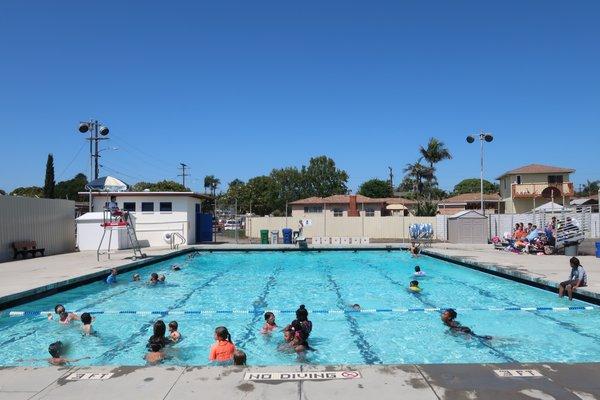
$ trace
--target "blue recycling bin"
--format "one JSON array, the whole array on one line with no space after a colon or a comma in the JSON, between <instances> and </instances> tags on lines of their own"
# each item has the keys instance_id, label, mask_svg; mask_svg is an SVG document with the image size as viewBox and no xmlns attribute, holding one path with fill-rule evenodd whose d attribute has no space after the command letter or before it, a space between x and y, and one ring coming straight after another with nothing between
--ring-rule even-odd
<instances>
[{"instance_id":1,"label":"blue recycling bin","mask_svg":"<svg viewBox=\"0 0 600 400\"><path fill-rule=\"evenodd\" d=\"M282 228L283 242L285 244L292 244L292 229L288 228L284 228L283 230Z\"/></svg>"},{"instance_id":2,"label":"blue recycling bin","mask_svg":"<svg viewBox=\"0 0 600 400\"><path fill-rule=\"evenodd\" d=\"M600 258L600 242L595 242L596 250L596 252L595 253L597 258Z\"/></svg>"}]
</instances>

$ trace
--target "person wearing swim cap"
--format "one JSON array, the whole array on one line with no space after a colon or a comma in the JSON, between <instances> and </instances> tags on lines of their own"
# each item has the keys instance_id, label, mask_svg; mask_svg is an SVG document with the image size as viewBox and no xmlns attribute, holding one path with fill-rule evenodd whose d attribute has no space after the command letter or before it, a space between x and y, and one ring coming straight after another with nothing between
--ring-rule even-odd
<instances>
[{"instance_id":1,"label":"person wearing swim cap","mask_svg":"<svg viewBox=\"0 0 600 400\"><path fill-rule=\"evenodd\" d=\"M416 293L421 292L422 289L419 286L419 282L415 280L414 280L410 282L409 287L408 289L412 292Z\"/></svg>"}]
</instances>

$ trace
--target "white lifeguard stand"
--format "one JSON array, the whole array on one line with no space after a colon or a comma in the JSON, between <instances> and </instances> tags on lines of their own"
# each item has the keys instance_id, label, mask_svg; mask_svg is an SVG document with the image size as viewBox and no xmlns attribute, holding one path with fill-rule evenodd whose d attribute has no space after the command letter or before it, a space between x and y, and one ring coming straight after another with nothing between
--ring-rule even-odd
<instances>
[{"instance_id":1,"label":"white lifeguard stand","mask_svg":"<svg viewBox=\"0 0 600 400\"><path fill-rule=\"evenodd\" d=\"M97 260L100 261L100 255L106 254L109 260L110 259L113 230L125 230L133 251L132 261L138 258L145 258L146 254L142 252L136 234L135 229L131 223L130 217L128 212L124 212L118 209L115 203L112 207L110 202L103 210L103 221L101 225L103 228L103 232L97 251ZM102 246L107 234L108 231L108 245L106 251L102 251Z\"/></svg>"}]
</instances>

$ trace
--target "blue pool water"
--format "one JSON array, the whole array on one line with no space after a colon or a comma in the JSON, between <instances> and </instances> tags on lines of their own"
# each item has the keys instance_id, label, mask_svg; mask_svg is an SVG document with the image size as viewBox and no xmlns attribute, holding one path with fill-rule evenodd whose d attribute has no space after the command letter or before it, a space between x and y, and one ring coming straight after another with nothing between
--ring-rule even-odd
<instances>
[{"instance_id":1,"label":"blue pool water","mask_svg":"<svg viewBox=\"0 0 600 400\"><path fill-rule=\"evenodd\" d=\"M163 318L167 323L174 319L178 320L183 340L170 348L166 364L189 365L206 365L215 326L223 325L228 328L236 345L247 353L249 365L281 365L298 363L296 355L277 352L277 346L282 339L280 331L269 337L258 333L264 321L261 312L265 310L296 310L299 304L305 304L309 310L348 310L348 306L358 302L364 309L428 308L451 307L467 309L493 307L545 307L590 306L584 302L559 299L552 293L428 257L413 259L405 252L392 251L336 252L244 252L202 253L190 260L183 256L120 275L115 286L97 282L16 307L15 310L36 311L53 309L55 304L62 303L71 311L150 311L249 310L257 312L169 315ZM314 312L309 314L314 326L309 343L317 350L308 354L308 362L318 364L472 363L511 362L573 362L600 361L600 309L576 311L488 311L466 310L459 313L458 320L480 334L493 336L491 342L453 334L441 323L438 312L392 312L358 313ZM69 344L71 358L90 356L77 365L144 365L145 343L152 332L152 325L161 315L97 314L94 326L97 336L82 336L78 321L66 326L42 317L8 317L4 314L0 319L0 343L3 365L45 365L48 343L59 340ZM131 282L133 273L140 273L145 281L153 271L167 274L167 284L150 287L143 282ZM419 279L423 290L419 295L406 291L417 262L428 275ZM294 320L294 313L276 312L277 324L282 327ZM182 266L181 272L170 272L170 266L176 263Z\"/></svg>"}]
</instances>

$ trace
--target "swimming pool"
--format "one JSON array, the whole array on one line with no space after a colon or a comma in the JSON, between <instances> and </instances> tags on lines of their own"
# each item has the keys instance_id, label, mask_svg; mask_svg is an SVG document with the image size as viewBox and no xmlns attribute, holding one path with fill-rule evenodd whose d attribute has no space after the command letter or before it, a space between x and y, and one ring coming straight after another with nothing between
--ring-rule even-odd
<instances>
[{"instance_id":1,"label":"swimming pool","mask_svg":"<svg viewBox=\"0 0 600 400\"><path fill-rule=\"evenodd\" d=\"M169 349L170 358L164 363L178 365L206 365L215 326L223 325L228 328L237 347L243 349L251 365L284 365L298 363L296 355L277 352L282 333L265 336L258 333L264 322L263 310L276 310L277 324L282 327L291 322L299 304L306 304L314 326L309 343L317 350L308 354L308 362L318 364L482 363L505 362L600 362L600 310L550 311L508 311L503 308L589 306L586 302L560 299L553 293L425 256L415 259L403 251L324 251L315 252L202 252L192 259L182 256L119 275L117 285L95 282L19 306L13 310L35 311L52 310L58 302L71 311L167 311L173 314L97 314L94 326L97 336L82 336L78 321L66 326L40 316L8 317L5 311L0 319L0 343L3 365L46 365L48 343L60 340L70 345L69 358L89 357L76 365L144 365L145 346L155 320L178 321L183 340ZM459 308L458 320L478 333L493 336L491 342L450 333L440 320L439 313L425 308ZM423 289L419 295L406 290L416 263L428 274L418 278ZM144 283L154 271L167 274L167 283L150 287ZM347 312L353 303L378 312ZM142 274L143 282L130 282L134 273ZM180 264L181 271L169 271L172 264Z\"/></svg>"}]
</instances>

